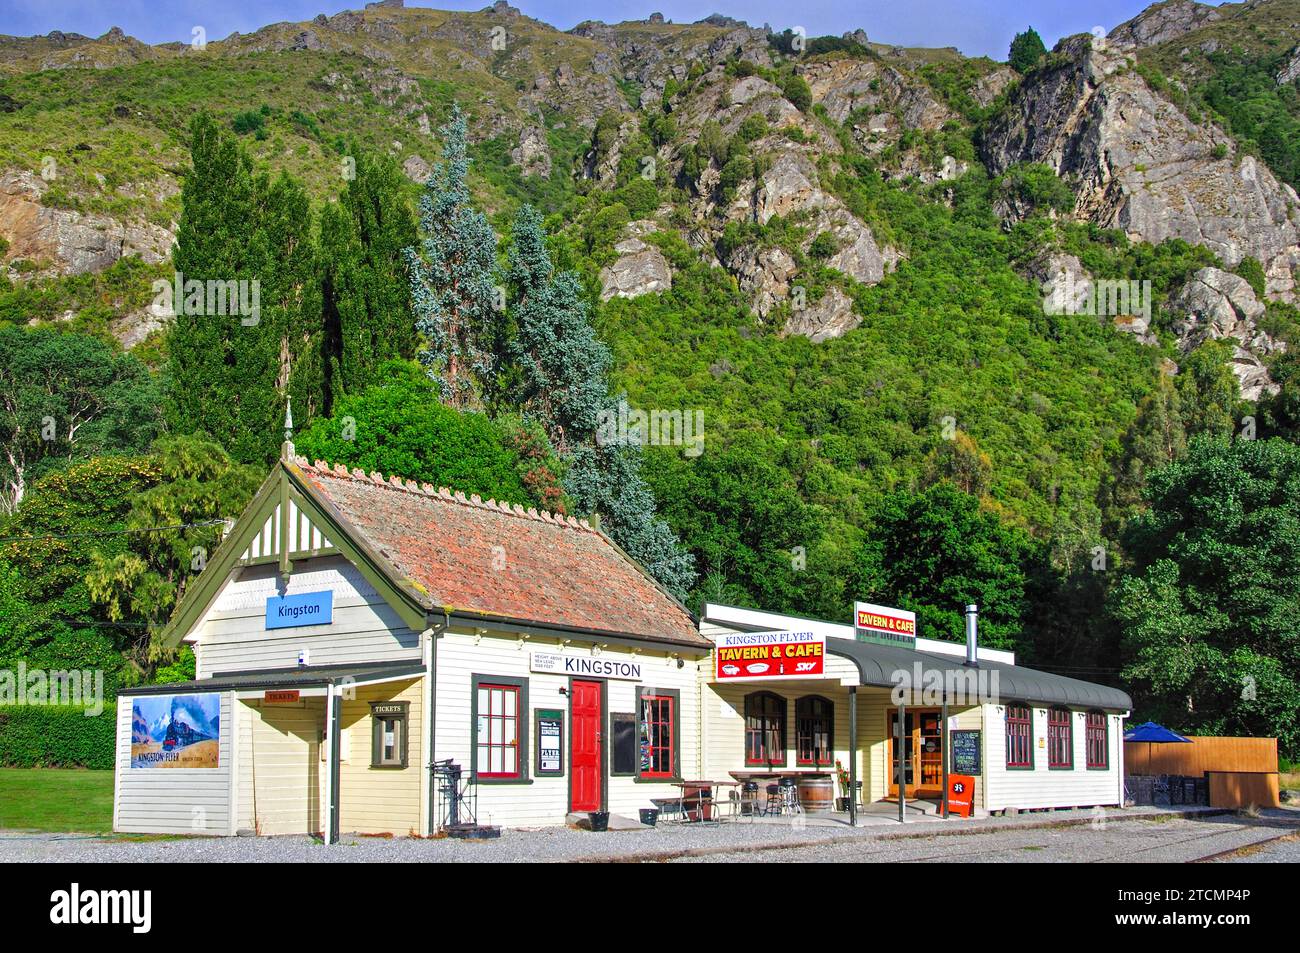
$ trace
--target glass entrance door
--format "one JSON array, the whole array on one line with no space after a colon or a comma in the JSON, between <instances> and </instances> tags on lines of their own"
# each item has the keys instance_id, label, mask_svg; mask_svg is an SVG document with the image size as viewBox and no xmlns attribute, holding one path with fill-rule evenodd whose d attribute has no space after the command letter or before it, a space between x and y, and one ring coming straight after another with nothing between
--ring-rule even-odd
<instances>
[{"instance_id":1,"label":"glass entrance door","mask_svg":"<svg viewBox=\"0 0 1300 953\"><path fill-rule=\"evenodd\" d=\"M901 747L898 737L898 716L896 710L890 714L890 761L889 790L891 796L898 796L898 753L901 748L904 760L903 773L906 796L913 797L919 794L942 793L942 727L940 713L936 710L918 710L906 712Z\"/></svg>"},{"instance_id":2,"label":"glass entrance door","mask_svg":"<svg viewBox=\"0 0 1300 953\"><path fill-rule=\"evenodd\" d=\"M910 796L915 790L916 714L910 711L905 714L901 748L904 760L903 773L905 792ZM891 794L897 797L899 770L898 757L900 749L899 736L898 714L895 710L890 716L891 734L891 747L889 785Z\"/></svg>"}]
</instances>

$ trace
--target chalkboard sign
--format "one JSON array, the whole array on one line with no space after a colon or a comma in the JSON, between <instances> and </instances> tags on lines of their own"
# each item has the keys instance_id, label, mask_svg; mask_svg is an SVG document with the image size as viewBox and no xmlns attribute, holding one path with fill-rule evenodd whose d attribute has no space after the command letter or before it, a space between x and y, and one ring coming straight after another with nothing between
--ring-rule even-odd
<instances>
[{"instance_id":1,"label":"chalkboard sign","mask_svg":"<svg viewBox=\"0 0 1300 953\"><path fill-rule=\"evenodd\" d=\"M617 776L632 776L637 773L638 755L637 723L635 713L611 713L612 741L611 774Z\"/></svg>"},{"instance_id":2,"label":"chalkboard sign","mask_svg":"<svg viewBox=\"0 0 1300 953\"><path fill-rule=\"evenodd\" d=\"M563 711L537 708L534 713L535 717L536 757L535 772L536 776L562 776L564 772Z\"/></svg>"},{"instance_id":3,"label":"chalkboard sign","mask_svg":"<svg viewBox=\"0 0 1300 953\"><path fill-rule=\"evenodd\" d=\"M951 760L951 771L955 774L978 776L981 772L981 730L955 730L950 732Z\"/></svg>"}]
</instances>

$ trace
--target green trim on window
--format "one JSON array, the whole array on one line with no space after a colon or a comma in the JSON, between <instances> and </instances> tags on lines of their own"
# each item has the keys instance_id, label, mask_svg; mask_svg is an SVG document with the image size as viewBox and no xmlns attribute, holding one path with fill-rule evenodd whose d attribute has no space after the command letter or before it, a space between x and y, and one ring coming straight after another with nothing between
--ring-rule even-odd
<instances>
[{"instance_id":1,"label":"green trim on window","mask_svg":"<svg viewBox=\"0 0 1300 953\"><path fill-rule=\"evenodd\" d=\"M657 689L652 691L644 686L636 686L636 728L638 745L635 776L638 780L668 783L681 779L680 759L681 755L681 710L680 691L675 689ZM644 710L643 700L646 696L672 699L672 763L669 776L645 776L641 765L640 746L642 719Z\"/></svg>"},{"instance_id":2,"label":"green trim on window","mask_svg":"<svg viewBox=\"0 0 1300 953\"><path fill-rule=\"evenodd\" d=\"M1073 726L1076 714L1070 709L1059 706L1055 706L1046 709L1047 721L1047 740L1048 770L1053 771L1071 771L1075 770L1073 740ZM1051 718L1054 711L1063 712L1067 715L1065 725L1068 731L1068 743L1067 748L1069 759L1065 764L1052 764L1052 722Z\"/></svg>"},{"instance_id":3,"label":"green trim on window","mask_svg":"<svg viewBox=\"0 0 1300 953\"><path fill-rule=\"evenodd\" d=\"M1032 706L1010 703L1004 706L1004 771L1034 771L1036 766L1035 751L1036 738L1034 728L1035 710ZM1029 760L1028 764L1013 765L1009 763L1008 725L1011 719L1010 712L1012 708L1028 710L1028 750Z\"/></svg>"},{"instance_id":4,"label":"green trim on window","mask_svg":"<svg viewBox=\"0 0 1300 953\"><path fill-rule=\"evenodd\" d=\"M372 724L372 755L369 768L379 770L400 770L409 767L409 701L380 700L370 702L370 716ZM392 764L381 763L382 741L382 720L387 717L397 717L401 723L401 740L400 763ZM400 713L387 713L381 716L375 714L375 709L381 706L401 708Z\"/></svg>"},{"instance_id":5,"label":"green trim on window","mask_svg":"<svg viewBox=\"0 0 1300 953\"><path fill-rule=\"evenodd\" d=\"M529 678L476 674L471 677L470 775L478 785L531 785L529 753L530 709L528 703ZM477 743L478 695L480 685L511 687L518 689L516 720L518 729L517 760L519 774L514 777L480 777L477 768Z\"/></svg>"}]
</instances>

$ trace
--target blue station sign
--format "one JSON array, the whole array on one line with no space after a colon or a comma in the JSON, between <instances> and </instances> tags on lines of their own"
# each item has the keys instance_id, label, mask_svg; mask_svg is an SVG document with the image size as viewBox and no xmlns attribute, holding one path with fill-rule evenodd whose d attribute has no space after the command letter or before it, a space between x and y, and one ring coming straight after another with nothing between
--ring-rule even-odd
<instances>
[{"instance_id":1,"label":"blue station sign","mask_svg":"<svg viewBox=\"0 0 1300 953\"><path fill-rule=\"evenodd\" d=\"M332 590L284 595L267 597L265 625L267 629L274 629L332 623Z\"/></svg>"}]
</instances>

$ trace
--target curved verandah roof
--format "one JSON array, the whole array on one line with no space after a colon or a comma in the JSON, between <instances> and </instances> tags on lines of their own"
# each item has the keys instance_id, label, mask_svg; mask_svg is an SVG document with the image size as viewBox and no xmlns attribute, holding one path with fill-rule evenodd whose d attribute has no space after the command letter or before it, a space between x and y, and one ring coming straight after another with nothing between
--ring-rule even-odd
<instances>
[{"instance_id":1,"label":"curved verandah roof","mask_svg":"<svg viewBox=\"0 0 1300 953\"><path fill-rule=\"evenodd\" d=\"M1006 663L982 659L974 671L997 672L999 703L1024 702L1119 711L1132 710L1132 700L1123 690ZM923 678L938 677L944 685L953 677L962 685L973 669L966 665L964 656L950 656L902 647L838 638L827 638L826 652L849 659L857 666L862 686L892 688L899 683L894 673L902 671L912 673L916 664L920 662ZM925 688L924 682L914 687Z\"/></svg>"}]
</instances>

